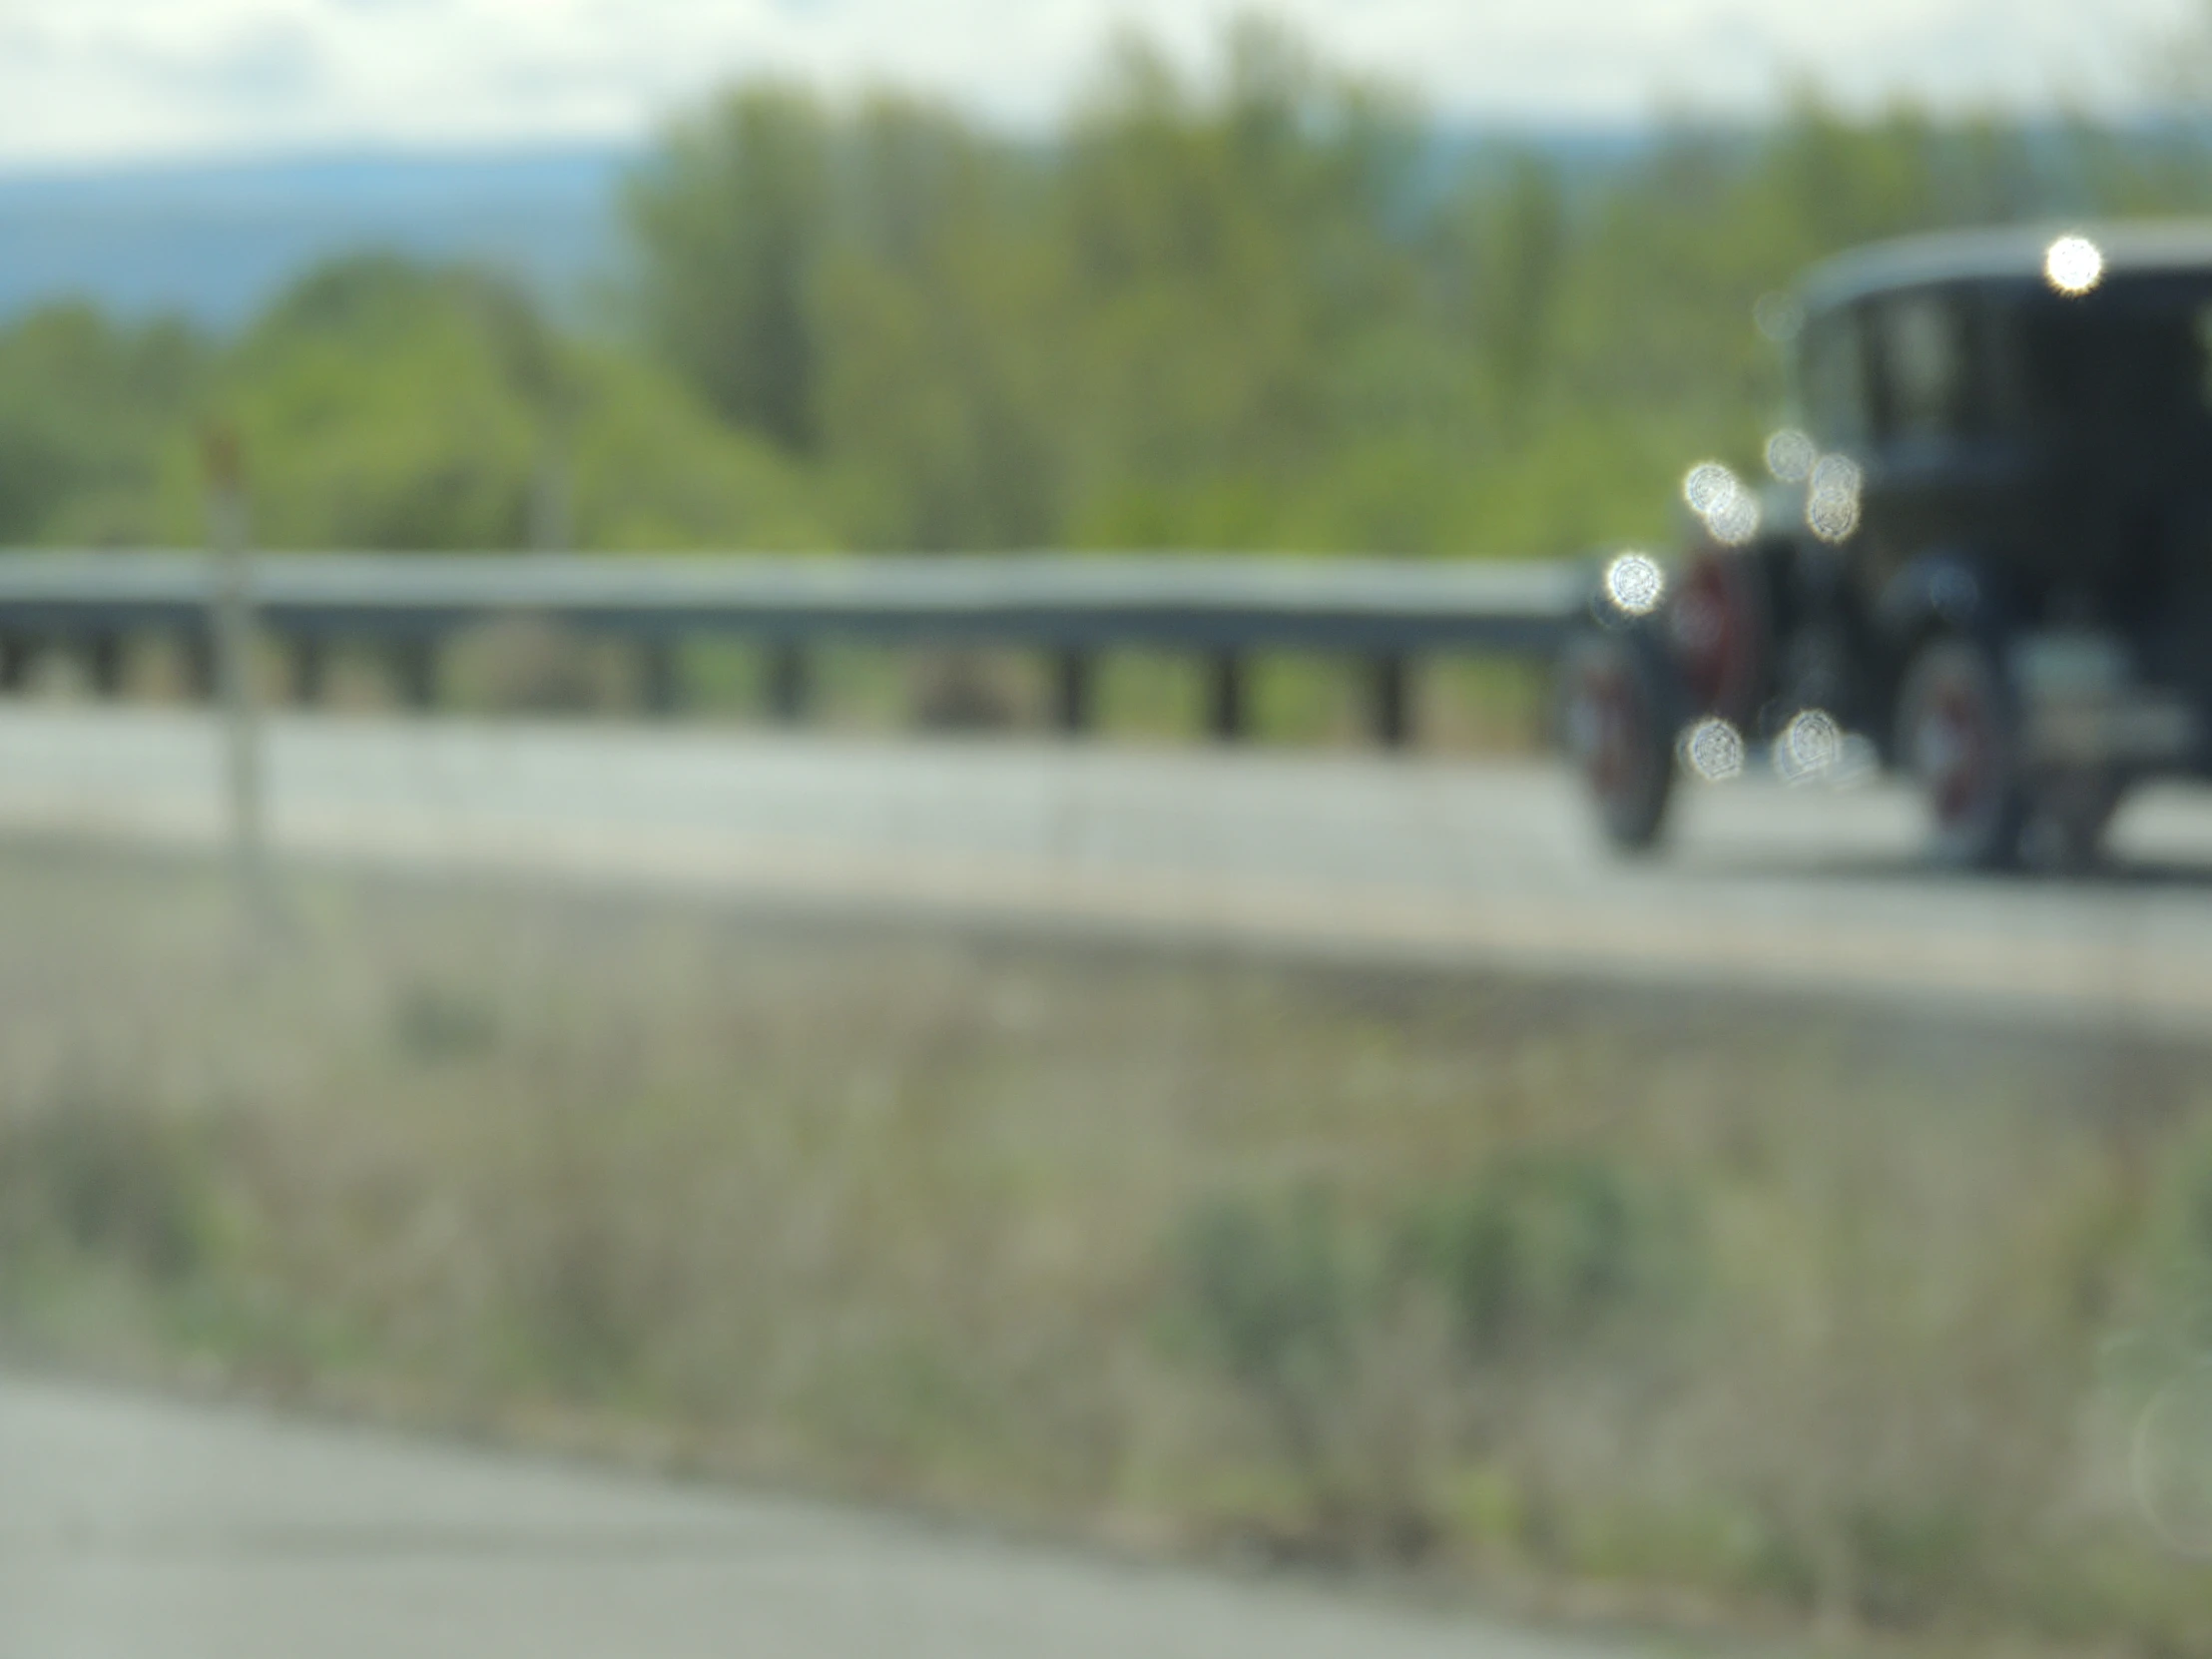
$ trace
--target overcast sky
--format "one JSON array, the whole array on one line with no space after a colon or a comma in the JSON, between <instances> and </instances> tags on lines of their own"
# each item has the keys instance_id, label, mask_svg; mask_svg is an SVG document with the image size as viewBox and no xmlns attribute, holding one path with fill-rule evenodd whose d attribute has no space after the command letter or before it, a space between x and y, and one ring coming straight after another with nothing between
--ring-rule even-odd
<instances>
[{"instance_id":1,"label":"overcast sky","mask_svg":"<svg viewBox=\"0 0 2212 1659\"><path fill-rule=\"evenodd\" d=\"M0 165L200 152L630 137L720 80L777 68L842 88L882 80L935 90L1003 124L1038 125L1068 103L1116 27L1135 23L1189 62L1203 62L1229 7L1206 0L0 0ZM1344 60L1410 85L1439 113L1474 121L1631 122L1664 105L1737 113L1758 108L1788 76L1809 74L1854 102L1907 90L1942 104L2049 108L2066 101L2108 108L2140 95L2157 48L2203 0L1282 0L1272 7Z\"/></svg>"}]
</instances>

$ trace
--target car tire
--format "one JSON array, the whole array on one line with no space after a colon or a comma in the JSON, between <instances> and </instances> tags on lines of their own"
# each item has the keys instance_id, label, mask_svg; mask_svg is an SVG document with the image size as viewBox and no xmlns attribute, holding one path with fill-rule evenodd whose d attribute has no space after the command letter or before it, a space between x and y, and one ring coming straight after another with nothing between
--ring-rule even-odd
<instances>
[{"instance_id":1,"label":"car tire","mask_svg":"<svg viewBox=\"0 0 2212 1659\"><path fill-rule=\"evenodd\" d=\"M1564 660L1562 716L1566 751L1580 774L1607 840L1619 851L1641 854L1657 845L1664 828L1675 776L1674 749L1680 702L1668 660L1660 643L1645 629L1588 632L1573 643Z\"/></svg>"},{"instance_id":2,"label":"car tire","mask_svg":"<svg viewBox=\"0 0 2212 1659\"><path fill-rule=\"evenodd\" d=\"M1940 866L1964 869L2008 868L2018 861L2030 804L2021 776L2016 705L1995 652L1981 640L1945 634L1927 642L1913 658L1902 685L1897 714L1898 753L1929 811L1929 855Z\"/></svg>"}]
</instances>

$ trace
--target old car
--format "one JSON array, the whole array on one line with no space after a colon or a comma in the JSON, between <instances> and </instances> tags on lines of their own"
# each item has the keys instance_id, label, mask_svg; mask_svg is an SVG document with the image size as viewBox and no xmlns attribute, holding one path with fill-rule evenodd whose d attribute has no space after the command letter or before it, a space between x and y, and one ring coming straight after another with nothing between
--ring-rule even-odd
<instances>
[{"instance_id":1,"label":"old car","mask_svg":"<svg viewBox=\"0 0 2212 1659\"><path fill-rule=\"evenodd\" d=\"M1761 325L1785 344L1794 409L1767 446L1767 479L1757 488L1717 462L1692 468L1683 487L1690 533L1675 560L1628 554L1611 561L1564 667L1566 732L1609 837L1623 849L1657 841L1679 773L1722 776L1764 755L1788 778L1818 779L1858 753L1911 779L1927 804L1933 857L1955 866L2086 861L2126 791L2142 778L2205 773L2212 718L2212 224L2153 224L2066 231L2002 229L1924 237L1861 250L1814 270L1787 298L1762 302Z\"/></svg>"}]
</instances>

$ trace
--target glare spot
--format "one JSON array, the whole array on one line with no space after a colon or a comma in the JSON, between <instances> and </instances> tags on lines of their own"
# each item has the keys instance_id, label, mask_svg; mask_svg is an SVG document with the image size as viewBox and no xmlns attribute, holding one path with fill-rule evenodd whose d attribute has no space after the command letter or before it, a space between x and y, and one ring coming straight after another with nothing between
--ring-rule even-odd
<instances>
[{"instance_id":1,"label":"glare spot","mask_svg":"<svg viewBox=\"0 0 2212 1659\"><path fill-rule=\"evenodd\" d=\"M1637 617L1647 616L1657 609L1664 595L1665 587L1664 573L1658 563L1646 555L1630 552L1615 558L1607 567L1604 580L1606 594L1614 606L1624 614Z\"/></svg>"},{"instance_id":2,"label":"glare spot","mask_svg":"<svg viewBox=\"0 0 2212 1659\"><path fill-rule=\"evenodd\" d=\"M1793 295L1780 292L1770 292L1761 296L1754 305L1753 316L1755 326L1764 337L1778 345L1794 339L1801 330L1804 318L1803 307Z\"/></svg>"},{"instance_id":3,"label":"glare spot","mask_svg":"<svg viewBox=\"0 0 2212 1659\"><path fill-rule=\"evenodd\" d=\"M1762 522L1762 511L1757 498L1747 491L1741 491L1704 516L1707 527L1718 541L1730 546L1744 546L1757 536Z\"/></svg>"},{"instance_id":4,"label":"glare spot","mask_svg":"<svg viewBox=\"0 0 2212 1659\"><path fill-rule=\"evenodd\" d=\"M2070 235L2055 240L2046 251L2044 270L2049 284L2062 295L2081 296L2093 290L2101 282L2105 269L2104 256L2095 243L2082 236Z\"/></svg>"},{"instance_id":5,"label":"glare spot","mask_svg":"<svg viewBox=\"0 0 2212 1659\"><path fill-rule=\"evenodd\" d=\"M2169 1384L2156 1395L2137 1420L2131 1469L2137 1502L2146 1518L2170 1547L2191 1555L2212 1556L2212 1371L2200 1370Z\"/></svg>"},{"instance_id":6,"label":"glare spot","mask_svg":"<svg viewBox=\"0 0 2212 1659\"><path fill-rule=\"evenodd\" d=\"M1773 760L1776 771L1786 784L1803 784L1827 779L1837 768L1842 752L1843 732L1831 714L1818 708L1805 710L1790 722L1773 748Z\"/></svg>"},{"instance_id":7,"label":"glare spot","mask_svg":"<svg viewBox=\"0 0 2212 1659\"><path fill-rule=\"evenodd\" d=\"M1726 465L1716 461L1705 461L1692 468L1683 481L1683 497L1717 541L1734 546L1745 545L1757 535L1761 522L1761 510L1757 498Z\"/></svg>"},{"instance_id":8,"label":"glare spot","mask_svg":"<svg viewBox=\"0 0 2212 1659\"><path fill-rule=\"evenodd\" d=\"M1836 454L1821 457L1811 470L1805 522L1817 537L1831 543L1845 542L1856 532L1861 523L1864 474L1859 465L1847 456Z\"/></svg>"},{"instance_id":9,"label":"glare spot","mask_svg":"<svg viewBox=\"0 0 2212 1659\"><path fill-rule=\"evenodd\" d=\"M1738 729L1726 720L1714 717L1696 723L1684 733L1680 746L1680 758L1685 769L1705 782L1718 783L1740 778L1744 768L1745 746Z\"/></svg>"},{"instance_id":10,"label":"glare spot","mask_svg":"<svg viewBox=\"0 0 2212 1659\"><path fill-rule=\"evenodd\" d=\"M1717 461L1706 461L1693 466L1685 477L1683 485L1684 499L1693 511L1703 517L1741 491L1741 484L1729 467Z\"/></svg>"},{"instance_id":11,"label":"glare spot","mask_svg":"<svg viewBox=\"0 0 2212 1659\"><path fill-rule=\"evenodd\" d=\"M1812 469L1811 482L1815 493L1847 494L1856 498L1863 488L1864 474L1859 464L1847 455L1831 454L1820 458Z\"/></svg>"},{"instance_id":12,"label":"glare spot","mask_svg":"<svg viewBox=\"0 0 2212 1659\"><path fill-rule=\"evenodd\" d=\"M1842 497L1816 497L1807 504L1807 525L1819 539L1834 544L1845 542L1855 534L1861 522L1861 510L1857 499Z\"/></svg>"},{"instance_id":13,"label":"glare spot","mask_svg":"<svg viewBox=\"0 0 2212 1659\"><path fill-rule=\"evenodd\" d=\"M1819 457L1818 450L1812 438L1801 430L1786 428L1771 435L1765 448L1765 457L1770 473L1780 482L1794 484L1807 482Z\"/></svg>"}]
</instances>

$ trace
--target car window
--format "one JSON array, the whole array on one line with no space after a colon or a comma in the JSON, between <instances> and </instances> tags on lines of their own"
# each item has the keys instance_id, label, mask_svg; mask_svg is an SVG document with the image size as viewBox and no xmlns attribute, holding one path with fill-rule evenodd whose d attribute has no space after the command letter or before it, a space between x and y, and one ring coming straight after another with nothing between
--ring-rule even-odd
<instances>
[{"instance_id":1,"label":"car window","mask_svg":"<svg viewBox=\"0 0 2212 1659\"><path fill-rule=\"evenodd\" d=\"M2054 307L2037 312L2024 333L2037 417L2055 429L2136 451L2146 443L2200 442L2212 413L2212 303L2196 285L2174 282L2115 287L2102 308Z\"/></svg>"},{"instance_id":2,"label":"car window","mask_svg":"<svg viewBox=\"0 0 2212 1659\"><path fill-rule=\"evenodd\" d=\"M2198 305L2193 319L2192 344L2194 353L2193 378L2199 401L2205 410L2212 411L2212 301Z\"/></svg>"},{"instance_id":3,"label":"car window","mask_svg":"<svg viewBox=\"0 0 2212 1659\"><path fill-rule=\"evenodd\" d=\"M1888 435L1905 439L1951 436L1963 426L1967 385L1967 358L1962 312L1954 297L1938 293L1913 293L1889 299L1874 313L1885 394Z\"/></svg>"},{"instance_id":4,"label":"car window","mask_svg":"<svg viewBox=\"0 0 2212 1659\"><path fill-rule=\"evenodd\" d=\"M1801 360L1801 388L1807 422L1816 438L1828 447L1844 447L1863 440L1867 432L1869 399L1863 340L1856 312L1840 311L1817 319L1806 328Z\"/></svg>"}]
</instances>

